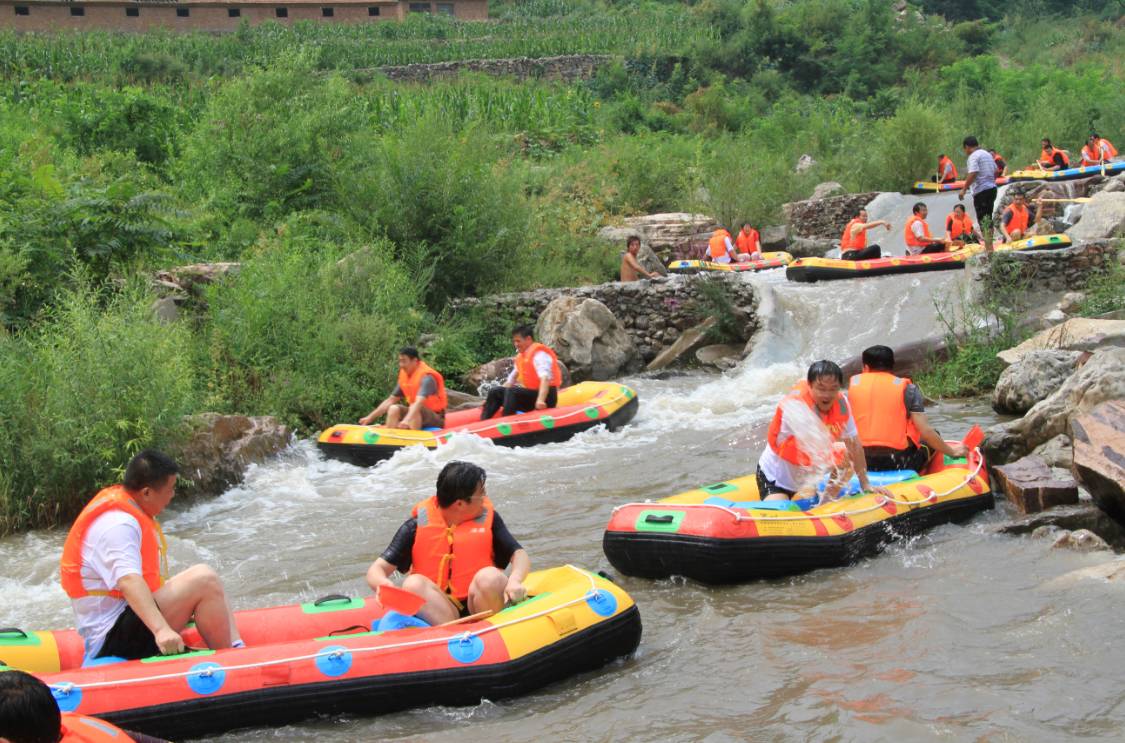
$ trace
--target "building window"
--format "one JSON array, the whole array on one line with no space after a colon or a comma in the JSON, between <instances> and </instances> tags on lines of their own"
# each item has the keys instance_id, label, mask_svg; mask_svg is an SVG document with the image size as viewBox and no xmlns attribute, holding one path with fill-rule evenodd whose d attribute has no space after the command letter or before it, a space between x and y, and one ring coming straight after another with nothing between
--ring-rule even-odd
<instances>
[{"instance_id":1,"label":"building window","mask_svg":"<svg viewBox=\"0 0 1125 743\"><path fill-rule=\"evenodd\" d=\"M80 17L84 16L85 12L85 7L70 7L70 15L73 17Z\"/></svg>"},{"instance_id":2,"label":"building window","mask_svg":"<svg viewBox=\"0 0 1125 743\"><path fill-rule=\"evenodd\" d=\"M228 8L228 17L234 18L238 18L241 14L241 10L238 8Z\"/></svg>"},{"instance_id":3,"label":"building window","mask_svg":"<svg viewBox=\"0 0 1125 743\"><path fill-rule=\"evenodd\" d=\"M437 3L436 6L437 13L442 15L453 16L455 15L453 3Z\"/></svg>"},{"instance_id":4,"label":"building window","mask_svg":"<svg viewBox=\"0 0 1125 743\"><path fill-rule=\"evenodd\" d=\"M321 12L322 10L322 17L334 17L334 8L330 7L322 7Z\"/></svg>"},{"instance_id":5,"label":"building window","mask_svg":"<svg viewBox=\"0 0 1125 743\"><path fill-rule=\"evenodd\" d=\"M15 15L20 16L27 16L31 13L28 6L15 6Z\"/></svg>"},{"instance_id":6,"label":"building window","mask_svg":"<svg viewBox=\"0 0 1125 743\"><path fill-rule=\"evenodd\" d=\"M288 8L282 7L276 7L275 10L275 16L278 18L288 18Z\"/></svg>"},{"instance_id":7,"label":"building window","mask_svg":"<svg viewBox=\"0 0 1125 743\"><path fill-rule=\"evenodd\" d=\"M139 17L139 8L133 7L128 7L124 10L127 17Z\"/></svg>"},{"instance_id":8,"label":"building window","mask_svg":"<svg viewBox=\"0 0 1125 743\"><path fill-rule=\"evenodd\" d=\"M380 8L376 6L368 6L368 16L380 16Z\"/></svg>"},{"instance_id":9,"label":"building window","mask_svg":"<svg viewBox=\"0 0 1125 743\"><path fill-rule=\"evenodd\" d=\"M190 13L190 8L176 8L176 16L182 18L189 17Z\"/></svg>"},{"instance_id":10,"label":"building window","mask_svg":"<svg viewBox=\"0 0 1125 743\"><path fill-rule=\"evenodd\" d=\"M430 3L413 2L409 4L409 12L416 12L429 13L431 10Z\"/></svg>"}]
</instances>

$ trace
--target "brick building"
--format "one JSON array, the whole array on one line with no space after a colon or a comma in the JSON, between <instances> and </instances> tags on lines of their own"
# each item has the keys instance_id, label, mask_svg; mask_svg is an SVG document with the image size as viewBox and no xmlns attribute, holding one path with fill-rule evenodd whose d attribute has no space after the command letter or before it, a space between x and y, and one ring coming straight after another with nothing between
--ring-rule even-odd
<instances>
[{"instance_id":1,"label":"brick building","mask_svg":"<svg viewBox=\"0 0 1125 743\"><path fill-rule=\"evenodd\" d=\"M403 19L408 13L419 12L450 15L462 20L484 20L488 14L488 0L286 0L61 0L0 0L0 27L23 31L92 30L142 31L159 28L211 32L234 31L244 20L254 25L266 21L289 23L300 20L327 22L360 23Z\"/></svg>"}]
</instances>

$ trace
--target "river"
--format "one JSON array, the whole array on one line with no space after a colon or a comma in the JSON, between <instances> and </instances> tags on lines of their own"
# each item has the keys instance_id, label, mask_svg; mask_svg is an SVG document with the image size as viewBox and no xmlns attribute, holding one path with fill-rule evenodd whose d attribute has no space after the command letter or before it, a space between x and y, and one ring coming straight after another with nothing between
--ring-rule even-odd
<instances>
[{"instance_id":1,"label":"river","mask_svg":"<svg viewBox=\"0 0 1125 743\"><path fill-rule=\"evenodd\" d=\"M1045 542L992 534L988 528L1011 516L1003 503L967 524L940 527L847 569L825 570L789 579L718 588L672 580L656 582L616 577L640 606L645 630L637 656L519 698L465 708L429 708L374 718L330 718L277 728L234 731L219 740L408 740L444 741L602 740L1058 740L1125 739L1125 615L1120 587L1083 583L1059 590L1043 585L1056 576L1106 558L1049 549ZM221 572L237 609L307 600L329 593L363 593L366 566L384 548L414 502L430 494L440 466L453 458L471 459L488 469L490 497L539 567L568 563L606 570L601 534L614 504L670 494L752 471L774 403L815 357L846 358L873 342L901 343L938 330L930 296L959 289L961 272L895 277L844 283L793 287L777 271L751 279L776 296L775 315L755 354L738 370L722 375L697 372L626 380L638 390L642 406L633 424L620 432L590 431L562 444L513 451L463 438L435 452L408 451L371 470L323 460L306 440L267 464L252 468L243 484L212 500L172 505L164 520L174 567L205 561ZM73 619L55 576L64 533L41 531L0 539L2 626L67 627ZM930 417L948 437L960 436L970 424L997 421L985 402L974 401L934 405Z\"/></svg>"}]
</instances>

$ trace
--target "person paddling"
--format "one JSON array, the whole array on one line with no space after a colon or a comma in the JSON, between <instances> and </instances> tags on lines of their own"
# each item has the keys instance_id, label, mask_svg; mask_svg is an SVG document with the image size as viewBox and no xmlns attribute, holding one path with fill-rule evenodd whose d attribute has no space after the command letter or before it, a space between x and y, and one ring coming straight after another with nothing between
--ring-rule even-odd
<instances>
[{"instance_id":1,"label":"person paddling","mask_svg":"<svg viewBox=\"0 0 1125 743\"><path fill-rule=\"evenodd\" d=\"M944 154L938 155L938 170L936 178L937 182L942 183L950 183L958 180L958 173L952 159Z\"/></svg>"},{"instance_id":2,"label":"person paddling","mask_svg":"<svg viewBox=\"0 0 1125 743\"><path fill-rule=\"evenodd\" d=\"M1090 166L1103 165L1118 155L1117 149L1106 139L1101 137L1096 133L1092 133L1089 138L1087 143L1082 149L1081 153L1082 159L1081 164L1084 166Z\"/></svg>"},{"instance_id":3,"label":"person paddling","mask_svg":"<svg viewBox=\"0 0 1125 743\"><path fill-rule=\"evenodd\" d=\"M1044 137L1041 141L1041 152L1038 160L1030 167L1037 167L1042 170L1047 171L1055 171L1070 168L1069 154L1065 151L1057 148L1053 146L1049 138Z\"/></svg>"}]
</instances>

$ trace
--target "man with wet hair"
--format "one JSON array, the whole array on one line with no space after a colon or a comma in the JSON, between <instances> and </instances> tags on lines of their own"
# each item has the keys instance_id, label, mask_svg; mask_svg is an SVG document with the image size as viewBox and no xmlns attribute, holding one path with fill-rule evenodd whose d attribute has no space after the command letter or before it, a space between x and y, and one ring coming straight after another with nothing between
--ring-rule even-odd
<instances>
[{"instance_id":1,"label":"man with wet hair","mask_svg":"<svg viewBox=\"0 0 1125 743\"><path fill-rule=\"evenodd\" d=\"M650 272L642 266L637 257L641 246L641 242L638 236L632 235L627 240L627 249L623 255L620 270L620 281L625 282L637 281L642 274L649 279L655 279L660 277L659 273Z\"/></svg>"},{"instance_id":2,"label":"man with wet hair","mask_svg":"<svg viewBox=\"0 0 1125 743\"><path fill-rule=\"evenodd\" d=\"M515 604L527 597L523 582L531 569L529 555L511 534L487 497L485 470L470 462L452 461L444 466L438 477L435 495L416 504L409 519L400 527L388 547L367 570L367 582L377 594L381 586L393 585L390 576L397 571L406 575L402 588L424 598L427 602L417 614L431 624L439 624L484 611L498 612L507 604ZM510 576L503 572L510 565Z\"/></svg>"},{"instance_id":3,"label":"man with wet hair","mask_svg":"<svg viewBox=\"0 0 1125 743\"><path fill-rule=\"evenodd\" d=\"M399 428L417 430L424 428L444 428L447 405L447 396L443 376L420 359L419 351L411 345L400 349L398 357L399 374L396 386L388 397L367 415L359 419L359 425L369 425L386 414L386 428Z\"/></svg>"},{"instance_id":4,"label":"man with wet hair","mask_svg":"<svg viewBox=\"0 0 1125 743\"><path fill-rule=\"evenodd\" d=\"M872 486L868 478L863 449L846 395L841 392L844 372L832 361L820 360L809 367L805 381L798 384L778 405L767 433L767 445L760 457L757 470L759 494L762 501L789 500L820 474L818 464L835 469L824 495L826 499L834 498L848 478L839 476L850 467L858 475L861 490L891 495L885 488ZM831 444L831 451L810 451L820 438L823 444ZM806 422L821 430L806 430ZM844 452L835 445L842 441ZM823 462L815 462L812 456L818 456Z\"/></svg>"},{"instance_id":5,"label":"man with wet hair","mask_svg":"<svg viewBox=\"0 0 1125 743\"><path fill-rule=\"evenodd\" d=\"M12 669L5 669L0 663L0 743L63 743L101 740L140 741L144 743L163 743L157 739L125 731L102 720L75 713L61 714L50 689L43 681L28 673Z\"/></svg>"},{"instance_id":6,"label":"man with wet hair","mask_svg":"<svg viewBox=\"0 0 1125 743\"><path fill-rule=\"evenodd\" d=\"M184 652L184 642L179 632L192 620L210 649L219 649L242 645L221 580L209 566L199 564L168 578L165 537L156 518L173 499L179 468L175 461L159 451L148 449L137 454L127 465L123 484L102 489L80 513L71 528L64 545L60 571L62 587L72 601L79 632L84 639L87 659L110 656L132 659Z\"/></svg>"},{"instance_id":7,"label":"man with wet hair","mask_svg":"<svg viewBox=\"0 0 1125 743\"><path fill-rule=\"evenodd\" d=\"M534 340L532 327L520 324L512 330L512 340L517 353L513 360L513 367L504 384L489 391L481 412L481 420L492 418L502 407L505 417L517 413L556 407L559 387L562 383L561 369L555 352L547 346Z\"/></svg>"},{"instance_id":8,"label":"man with wet hair","mask_svg":"<svg viewBox=\"0 0 1125 743\"><path fill-rule=\"evenodd\" d=\"M872 471L907 470L921 472L936 451L957 459L966 456L969 450L961 443L948 444L931 426L925 413L923 395L910 378L894 376L894 351L887 346L877 345L865 349L862 354L863 372L852 377L849 384L848 395L868 468Z\"/></svg>"}]
</instances>

